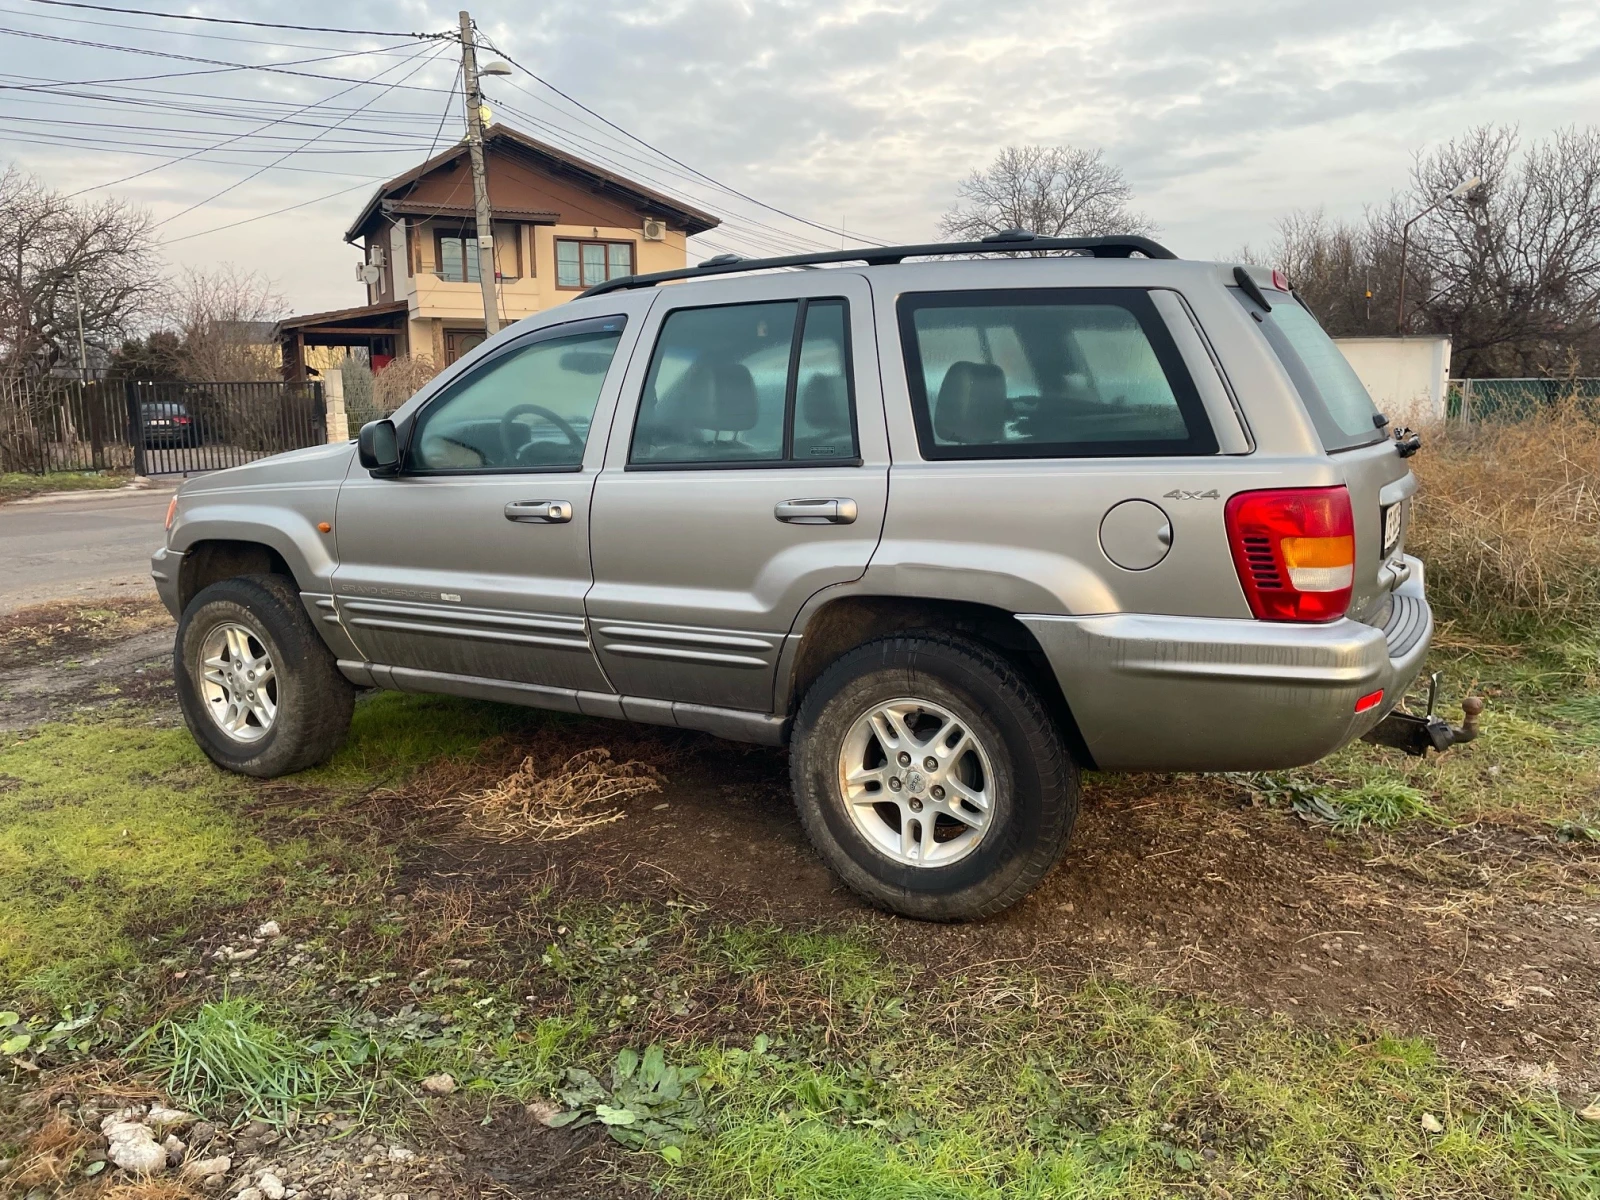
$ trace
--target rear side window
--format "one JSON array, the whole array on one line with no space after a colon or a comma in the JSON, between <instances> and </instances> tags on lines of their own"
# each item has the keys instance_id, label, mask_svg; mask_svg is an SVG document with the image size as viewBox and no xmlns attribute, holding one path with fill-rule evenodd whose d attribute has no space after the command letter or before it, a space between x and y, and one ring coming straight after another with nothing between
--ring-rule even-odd
<instances>
[{"instance_id":1,"label":"rear side window","mask_svg":"<svg viewBox=\"0 0 1600 1200\"><path fill-rule=\"evenodd\" d=\"M899 320L920 447L925 459L1025 458L1213 454L1218 445L1179 353L1146 292L1140 289L1032 289L912 294L900 299Z\"/></svg>"},{"instance_id":2,"label":"rear side window","mask_svg":"<svg viewBox=\"0 0 1600 1200\"><path fill-rule=\"evenodd\" d=\"M1387 437L1383 429L1374 422L1377 411L1368 391L1333 340L1294 296L1275 292L1270 313L1264 313L1239 289L1230 289L1260 321L1268 341L1292 379L1327 451L1335 451L1373 444Z\"/></svg>"},{"instance_id":3,"label":"rear side window","mask_svg":"<svg viewBox=\"0 0 1600 1200\"><path fill-rule=\"evenodd\" d=\"M829 298L684 309L671 313L663 323L641 398L629 460L630 467L751 466L855 461L856 443L845 301Z\"/></svg>"}]
</instances>

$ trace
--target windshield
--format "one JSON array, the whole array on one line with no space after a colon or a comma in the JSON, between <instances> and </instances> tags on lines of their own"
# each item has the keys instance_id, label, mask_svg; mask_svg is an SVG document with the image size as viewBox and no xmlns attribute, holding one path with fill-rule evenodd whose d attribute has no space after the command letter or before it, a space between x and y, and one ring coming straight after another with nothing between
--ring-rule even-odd
<instances>
[{"instance_id":1,"label":"windshield","mask_svg":"<svg viewBox=\"0 0 1600 1200\"><path fill-rule=\"evenodd\" d=\"M1338 347L1297 299L1280 292L1271 293L1272 312L1264 313L1238 289L1231 289L1245 306L1260 317L1265 335L1297 387L1327 452L1374 444L1387 436L1375 420L1377 410L1368 391Z\"/></svg>"}]
</instances>

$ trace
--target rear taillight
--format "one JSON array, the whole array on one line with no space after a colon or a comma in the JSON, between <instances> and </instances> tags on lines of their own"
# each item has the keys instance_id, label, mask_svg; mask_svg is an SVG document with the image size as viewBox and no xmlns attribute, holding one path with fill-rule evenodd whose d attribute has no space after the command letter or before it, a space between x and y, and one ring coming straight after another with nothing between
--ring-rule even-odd
<instances>
[{"instance_id":1,"label":"rear taillight","mask_svg":"<svg viewBox=\"0 0 1600 1200\"><path fill-rule=\"evenodd\" d=\"M1235 494L1226 505L1226 521L1230 545L1243 590L1256 618L1267 620L1325 622L1341 618L1349 606L1354 578L1355 548L1352 508L1346 487L1262 490Z\"/></svg>"}]
</instances>

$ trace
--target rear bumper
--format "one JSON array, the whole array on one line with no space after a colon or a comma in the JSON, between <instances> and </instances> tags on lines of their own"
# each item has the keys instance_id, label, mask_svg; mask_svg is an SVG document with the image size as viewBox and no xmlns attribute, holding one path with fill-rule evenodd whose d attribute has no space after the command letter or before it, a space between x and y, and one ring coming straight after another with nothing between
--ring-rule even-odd
<instances>
[{"instance_id":1,"label":"rear bumper","mask_svg":"<svg viewBox=\"0 0 1600 1200\"><path fill-rule=\"evenodd\" d=\"M1324 625L1125 614L1078 617L1019 615L1047 654L1094 763L1101 769L1195 771L1276 769L1310 763L1368 732L1398 704L1421 668L1431 641L1434 621L1424 595L1422 563L1410 558L1411 577L1395 591L1396 605L1387 630L1347 619ZM1355 701L1381 688L1385 694L1379 706L1357 715Z\"/></svg>"}]
</instances>

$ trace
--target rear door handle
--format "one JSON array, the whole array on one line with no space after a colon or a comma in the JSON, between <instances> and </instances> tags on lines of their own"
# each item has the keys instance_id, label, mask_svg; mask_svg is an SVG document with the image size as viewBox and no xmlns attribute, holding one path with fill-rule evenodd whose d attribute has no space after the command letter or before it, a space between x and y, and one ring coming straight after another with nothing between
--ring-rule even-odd
<instances>
[{"instance_id":1,"label":"rear door handle","mask_svg":"<svg viewBox=\"0 0 1600 1200\"><path fill-rule=\"evenodd\" d=\"M506 519L516 522L553 524L571 522L573 514L573 508L570 502L559 500L528 500L506 503L504 510Z\"/></svg>"},{"instance_id":2,"label":"rear door handle","mask_svg":"<svg viewBox=\"0 0 1600 1200\"><path fill-rule=\"evenodd\" d=\"M849 524L856 521L858 514L858 506L852 498L799 498L779 502L775 508L775 516L779 521L801 524Z\"/></svg>"}]
</instances>

